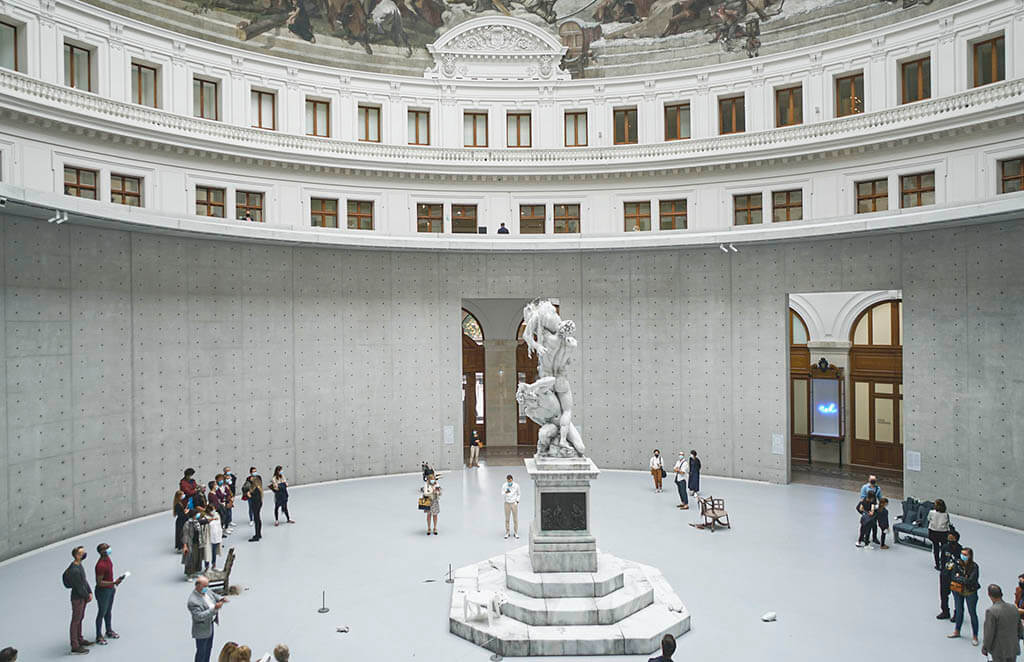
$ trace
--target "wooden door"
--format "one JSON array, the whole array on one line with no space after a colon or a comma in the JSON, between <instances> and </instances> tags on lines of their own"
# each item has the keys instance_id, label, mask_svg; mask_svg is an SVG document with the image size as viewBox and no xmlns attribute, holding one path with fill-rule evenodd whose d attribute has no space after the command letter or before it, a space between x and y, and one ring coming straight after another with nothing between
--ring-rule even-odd
<instances>
[{"instance_id":1,"label":"wooden door","mask_svg":"<svg viewBox=\"0 0 1024 662\"><path fill-rule=\"evenodd\" d=\"M470 438L473 430L477 431L481 439L486 445L486 425L484 395L484 347L463 334L462 339L463 365L462 385L463 389L463 400L464 446L468 447Z\"/></svg>"},{"instance_id":2,"label":"wooden door","mask_svg":"<svg viewBox=\"0 0 1024 662\"><path fill-rule=\"evenodd\" d=\"M796 311L789 309L790 358L790 421L791 459L810 463L809 417L810 377L809 378L810 354L807 346L809 336L805 322Z\"/></svg>"},{"instance_id":3,"label":"wooden door","mask_svg":"<svg viewBox=\"0 0 1024 662\"><path fill-rule=\"evenodd\" d=\"M517 383L534 383L537 378L537 356L527 357L527 344L521 339L517 345L516 357ZM536 446L540 426L520 411L517 404L518 423L517 428L517 445L526 446Z\"/></svg>"},{"instance_id":4,"label":"wooden door","mask_svg":"<svg viewBox=\"0 0 1024 662\"><path fill-rule=\"evenodd\" d=\"M851 406L851 463L870 467L903 470L902 419L902 305L900 301L886 301L874 305L863 313L854 324L851 333L852 347L850 356Z\"/></svg>"}]
</instances>

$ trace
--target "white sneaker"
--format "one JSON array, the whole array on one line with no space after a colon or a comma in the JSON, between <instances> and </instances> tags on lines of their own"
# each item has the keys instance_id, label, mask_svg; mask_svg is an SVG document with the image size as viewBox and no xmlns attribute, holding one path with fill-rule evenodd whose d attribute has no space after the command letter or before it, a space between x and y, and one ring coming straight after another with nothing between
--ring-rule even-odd
<instances>
[{"instance_id":1,"label":"white sneaker","mask_svg":"<svg viewBox=\"0 0 1024 662\"><path fill-rule=\"evenodd\" d=\"M515 539L519 539L520 537L518 533L515 533L514 535Z\"/></svg>"},{"instance_id":2,"label":"white sneaker","mask_svg":"<svg viewBox=\"0 0 1024 662\"><path fill-rule=\"evenodd\" d=\"M250 520L249 522L249 526L250 528L254 527L254 522Z\"/></svg>"},{"instance_id":3,"label":"white sneaker","mask_svg":"<svg viewBox=\"0 0 1024 662\"><path fill-rule=\"evenodd\" d=\"M859 548L863 548L864 546L865 545L861 542L859 540L856 544L856 547Z\"/></svg>"},{"instance_id":4,"label":"white sneaker","mask_svg":"<svg viewBox=\"0 0 1024 662\"><path fill-rule=\"evenodd\" d=\"M508 539L509 538L509 534L507 531L504 535L504 539Z\"/></svg>"}]
</instances>

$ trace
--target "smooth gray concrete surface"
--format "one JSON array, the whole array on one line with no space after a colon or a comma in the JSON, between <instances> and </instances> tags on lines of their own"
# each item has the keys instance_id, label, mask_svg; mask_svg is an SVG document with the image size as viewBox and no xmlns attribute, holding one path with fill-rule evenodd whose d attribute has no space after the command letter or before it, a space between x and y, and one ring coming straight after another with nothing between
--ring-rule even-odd
<instances>
[{"instance_id":1,"label":"smooth gray concrete surface","mask_svg":"<svg viewBox=\"0 0 1024 662\"><path fill-rule=\"evenodd\" d=\"M900 545L886 551L856 549L856 493L803 485L778 485L704 477L703 493L725 498L734 528L711 533L687 526L698 515L676 509L677 496L671 489L656 495L648 473L604 471L592 490L593 528L604 552L659 568L692 616L692 630L681 638L675 659L700 661L859 662L865 659L964 662L982 659L968 639L947 640L952 625L937 620L937 577L929 551ZM215 641L217 651L228 639L248 645L260 656L281 641L291 646L293 660L332 662L375 660L418 660L426 662L485 662L491 653L447 632L451 586L442 581L450 563L456 569L522 546L525 540L505 539L500 486L508 467L446 473L437 536L425 536L424 516L415 509L419 475L375 478L293 489L290 506L295 525L264 528L264 541L248 544L244 507L235 508L241 527L231 541L238 555L232 582L248 589L225 606ZM59 580L73 544L84 544L90 553L86 563L91 577L98 542L112 544L116 572L133 572L115 598L113 627L123 636L108 646L94 648L88 660L176 662L193 659L186 600L192 585L184 581L178 556L172 552L173 519L169 513L77 539L0 566L1 647L11 645L21 649L20 661L51 662L67 659L69 599ZM983 584L996 582L1009 591L1021 569L1023 533L968 520L952 514L953 521L976 552ZM88 605L85 632L92 638L95 604ZM532 491L524 490L521 513L532 512ZM317 614L322 590L327 590L328 615ZM511 469L521 486L529 483L524 468ZM778 612L777 623L759 621L766 611ZM611 660L647 660L645 656L601 658ZM346 635L334 631L343 624L352 628Z\"/></svg>"},{"instance_id":2,"label":"smooth gray concrete surface","mask_svg":"<svg viewBox=\"0 0 1024 662\"><path fill-rule=\"evenodd\" d=\"M266 475L275 464L288 465L292 484L416 470L423 458L442 468L461 465L460 446L443 444L445 425L461 438L459 326L463 299L558 297L564 317L577 321L581 355L573 366L577 422L592 458L603 468L644 468L651 448L676 443L700 450L706 473L785 483L789 478L788 452L772 453L772 434L788 439L786 301L789 292L903 289L905 300L905 446L922 454L922 471L906 473L908 495L945 494L952 510L1024 529L1024 400L1022 336L1024 318L1023 225L1017 222L943 230L751 246L739 243L739 254L703 249L540 254L365 251L265 245L106 230L2 217L4 376L0 381L5 421L0 427L0 559L83 531L167 508L182 467L192 465L204 476L229 463L240 473L255 463Z\"/></svg>"}]
</instances>

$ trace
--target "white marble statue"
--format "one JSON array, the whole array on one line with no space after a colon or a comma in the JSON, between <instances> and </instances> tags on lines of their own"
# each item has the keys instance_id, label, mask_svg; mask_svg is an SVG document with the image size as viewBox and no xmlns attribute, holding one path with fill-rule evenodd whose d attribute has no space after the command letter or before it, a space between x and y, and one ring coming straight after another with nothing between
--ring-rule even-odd
<instances>
[{"instance_id":1,"label":"white marble statue","mask_svg":"<svg viewBox=\"0 0 1024 662\"><path fill-rule=\"evenodd\" d=\"M562 320L554 306L548 299L535 299L524 308L525 329L523 335L530 357L536 352L538 363L538 380L531 384L520 384L515 397L523 412L540 426L537 455L551 457L583 457L585 448L580 435L572 421L573 400L566 369L571 364L577 343L573 335L576 325L570 320Z\"/></svg>"}]
</instances>

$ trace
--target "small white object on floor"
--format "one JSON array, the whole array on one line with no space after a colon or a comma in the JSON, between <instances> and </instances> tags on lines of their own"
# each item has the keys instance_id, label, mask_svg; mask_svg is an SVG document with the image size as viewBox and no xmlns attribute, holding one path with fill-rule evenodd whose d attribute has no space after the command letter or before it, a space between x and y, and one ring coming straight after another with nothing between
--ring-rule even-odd
<instances>
[{"instance_id":1,"label":"small white object on floor","mask_svg":"<svg viewBox=\"0 0 1024 662\"><path fill-rule=\"evenodd\" d=\"M776 621L777 615L775 612L768 612L761 616L761 620L765 622L772 622Z\"/></svg>"},{"instance_id":2,"label":"small white object on floor","mask_svg":"<svg viewBox=\"0 0 1024 662\"><path fill-rule=\"evenodd\" d=\"M339 633L348 633L350 630L349 626L339 626L336 631Z\"/></svg>"}]
</instances>

